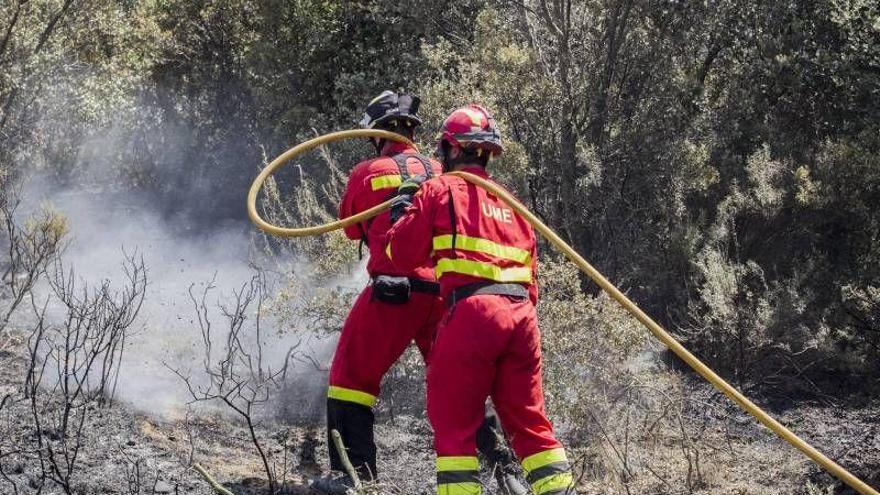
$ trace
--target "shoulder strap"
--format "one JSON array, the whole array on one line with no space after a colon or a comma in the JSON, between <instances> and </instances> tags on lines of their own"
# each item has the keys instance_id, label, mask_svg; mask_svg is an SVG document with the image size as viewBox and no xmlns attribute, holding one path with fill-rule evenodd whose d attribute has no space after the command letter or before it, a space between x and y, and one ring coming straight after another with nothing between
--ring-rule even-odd
<instances>
[{"instance_id":1,"label":"shoulder strap","mask_svg":"<svg viewBox=\"0 0 880 495\"><path fill-rule=\"evenodd\" d=\"M405 182L410 176L408 169L407 158L414 155L410 153L400 153L391 157L394 161L398 167L402 182Z\"/></svg>"},{"instance_id":2,"label":"shoulder strap","mask_svg":"<svg viewBox=\"0 0 880 495\"><path fill-rule=\"evenodd\" d=\"M415 154L411 155L418 160L422 165L424 169L425 174L428 178L432 178L434 175L432 166L429 158L421 154Z\"/></svg>"},{"instance_id":3,"label":"shoulder strap","mask_svg":"<svg viewBox=\"0 0 880 495\"><path fill-rule=\"evenodd\" d=\"M414 158L422 164L425 174L428 178L432 178L434 175L431 164L430 159L423 155L418 153L400 153L392 157L398 167L403 182L410 177L407 162L408 158Z\"/></svg>"},{"instance_id":4,"label":"shoulder strap","mask_svg":"<svg viewBox=\"0 0 880 495\"><path fill-rule=\"evenodd\" d=\"M363 259L363 248L366 244L368 247L368 242L367 229L365 229L363 223L359 223L357 224L361 234L361 237L358 244L358 259L361 260ZM368 223L368 229L370 224Z\"/></svg>"}]
</instances>

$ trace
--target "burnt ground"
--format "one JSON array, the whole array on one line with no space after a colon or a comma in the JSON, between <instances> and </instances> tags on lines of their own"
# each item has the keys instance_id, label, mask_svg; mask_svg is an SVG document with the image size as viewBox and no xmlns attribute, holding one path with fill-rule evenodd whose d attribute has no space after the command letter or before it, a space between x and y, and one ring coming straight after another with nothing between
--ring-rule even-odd
<instances>
[{"instance_id":1,"label":"burnt ground","mask_svg":"<svg viewBox=\"0 0 880 495\"><path fill-rule=\"evenodd\" d=\"M265 493L265 475L245 427L227 417L214 413L160 419L137 413L122 403L91 409L73 484L75 493L88 494L210 494L215 493L191 467L194 461L204 466L215 478L237 495ZM667 474L682 470L682 452L672 444L652 461L653 483L634 480L624 486L605 483L579 464L576 473L581 479L579 490L586 494L638 493L773 494L854 494L764 428L759 427L745 414L734 413L723 428L715 424L708 428L709 442L698 465L700 482L686 484ZM880 401L874 400L849 409L838 404L808 404L772 411L784 423L873 486L880 486ZM383 483L373 487L371 493L433 494L433 457L430 428L423 415L399 414L392 416L384 414L377 425ZM34 457L17 453L33 443L29 404L20 393L25 360L16 351L0 354L0 400L7 397L0 413L0 494L37 493L40 468ZM285 460L292 468L284 489L287 494L310 494L307 484L326 463L326 447L320 422L299 422L294 425L266 421L258 430L266 447L279 462ZM573 457L583 458L591 456L588 446L568 445ZM41 493L63 493L58 487L48 482ZM706 393L706 385L693 381L694 393ZM495 493L494 486L488 480L486 493Z\"/></svg>"},{"instance_id":2,"label":"burnt ground","mask_svg":"<svg viewBox=\"0 0 880 495\"><path fill-rule=\"evenodd\" d=\"M855 475L873 487L880 487L880 403L876 399L872 404L859 408L807 406L788 411L783 417L786 424L800 433L805 440L812 443L823 453L851 471ZM813 467L810 471L810 477L818 483L835 485L834 494L849 494L857 492L842 487L823 471Z\"/></svg>"}]
</instances>

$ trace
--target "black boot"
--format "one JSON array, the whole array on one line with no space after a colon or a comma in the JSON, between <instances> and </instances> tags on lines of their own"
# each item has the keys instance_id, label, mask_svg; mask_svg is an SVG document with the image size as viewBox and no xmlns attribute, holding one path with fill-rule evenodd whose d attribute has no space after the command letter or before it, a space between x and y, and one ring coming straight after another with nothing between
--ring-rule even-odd
<instances>
[{"instance_id":1,"label":"black boot","mask_svg":"<svg viewBox=\"0 0 880 495\"><path fill-rule=\"evenodd\" d=\"M311 487L314 490L327 495L347 495L354 494L354 483L348 475L340 475L332 473L330 475L316 479L312 482Z\"/></svg>"},{"instance_id":2,"label":"black boot","mask_svg":"<svg viewBox=\"0 0 880 495\"><path fill-rule=\"evenodd\" d=\"M374 437L374 415L371 408L360 404L328 398L327 407L327 437L331 471L346 472L330 433L333 429L338 431L341 436L349 459L361 480L369 481L374 479L376 475L376 447Z\"/></svg>"},{"instance_id":3,"label":"black boot","mask_svg":"<svg viewBox=\"0 0 880 495\"><path fill-rule=\"evenodd\" d=\"M503 495L529 495L529 490L519 479L516 475L507 473L500 469L496 471L495 477L498 484Z\"/></svg>"},{"instance_id":4,"label":"black boot","mask_svg":"<svg viewBox=\"0 0 880 495\"><path fill-rule=\"evenodd\" d=\"M488 463L488 467L493 471L497 483L503 495L527 495L530 490L517 478L517 462L505 444L505 440L496 416L490 412L484 420L477 433L477 446L480 453Z\"/></svg>"}]
</instances>

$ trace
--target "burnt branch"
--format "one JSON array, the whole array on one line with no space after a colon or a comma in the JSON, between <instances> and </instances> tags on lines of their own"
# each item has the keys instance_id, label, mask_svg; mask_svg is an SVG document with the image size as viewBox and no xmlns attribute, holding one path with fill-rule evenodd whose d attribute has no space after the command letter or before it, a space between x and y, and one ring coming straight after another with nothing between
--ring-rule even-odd
<instances>
[{"instance_id":1,"label":"burnt branch","mask_svg":"<svg viewBox=\"0 0 880 495\"><path fill-rule=\"evenodd\" d=\"M0 290L8 296L0 310L0 350L5 349L13 337L8 335L7 326L12 316L32 290L38 281L45 273L47 266L55 262L62 251L67 233L66 220L56 212L45 208L22 222L17 213L20 203L20 192L17 185L0 179L0 234L5 242L3 249L4 258L0 265Z\"/></svg>"},{"instance_id":2,"label":"burnt branch","mask_svg":"<svg viewBox=\"0 0 880 495\"><path fill-rule=\"evenodd\" d=\"M195 323L201 335L203 360L201 364L202 375L195 378L182 370L165 365L185 383L193 402L217 402L236 414L246 425L250 438L265 471L272 494L278 493L287 474L287 459L276 460L266 448L257 432L259 414L274 392L280 389L286 377L294 350L299 347L300 341L287 349L283 360L274 369L268 361L264 347L262 316L269 294L265 271L257 270L249 281L233 291L230 297L212 307L208 302L209 296L216 288L213 278L199 293L192 284L189 290L189 298L196 316ZM212 311L217 311L225 322L221 331L212 324Z\"/></svg>"},{"instance_id":3,"label":"burnt branch","mask_svg":"<svg viewBox=\"0 0 880 495\"><path fill-rule=\"evenodd\" d=\"M147 284L146 269L143 259L127 254L123 264L126 283L118 290L107 279L94 286L89 286L77 278L74 271L65 269L60 261L55 263L48 281L51 293L41 305L31 300L36 321L28 338L28 364L24 394L30 401L31 425L34 429L33 452L40 466L41 486L48 480L59 486L65 494L73 493L72 484L92 414L99 407L108 407L112 404L116 381L127 339L141 308ZM50 317L57 311L61 314L58 318Z\"/></svg>"}]
</instances>

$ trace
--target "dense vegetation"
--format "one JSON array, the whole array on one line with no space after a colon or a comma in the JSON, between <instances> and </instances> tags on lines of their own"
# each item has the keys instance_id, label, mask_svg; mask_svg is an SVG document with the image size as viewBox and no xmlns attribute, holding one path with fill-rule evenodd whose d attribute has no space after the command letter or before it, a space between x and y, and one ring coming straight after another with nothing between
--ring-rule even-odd
<instances>
[{"instance_id":1,"label":"dense vegetation","mask_svg":"<svg viewBox=\"0 0 880 495\"><path fill-rule=\"evenodd\" d=\"M156 195L170 214L214 222L242 219L242 195L260 161L297 141L325 131L352 127L368 98L384 88L405 88L423 96L427 142L446 111L470 99L494 109L508 141L508 154L493 167L532 207L613 280L690 341L700 354L740 381L774 380L838 371L876 380L880 353L880 13L870 0L751 3L736 2L447 0L439 2L350 2L250 0L188 1L6 0L0 10L0 158L12 177L40 170L63 182ZM313 185L340 179L312 166L300 184ZM363 150L353 146L336 154L343 171ZM332 209L332 193L310 191L317 204Z\"/></svg>"}]
</instances>

